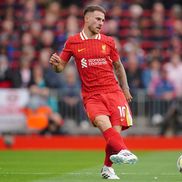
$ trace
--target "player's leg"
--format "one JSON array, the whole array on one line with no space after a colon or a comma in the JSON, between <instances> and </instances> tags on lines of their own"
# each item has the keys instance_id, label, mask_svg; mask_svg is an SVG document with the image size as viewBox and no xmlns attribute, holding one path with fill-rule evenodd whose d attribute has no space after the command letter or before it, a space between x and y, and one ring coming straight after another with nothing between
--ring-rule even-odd
<instances>
[{"instance_id":1,"label":"player's leg","mask_svg":"<svg viewBox=\"0 0 182 182\"><path fill-rule=\"evenodd\" d=\"M106 141L106 151L105 149L106 154L105 161L104 160L104 165L101 171L101 176L106 179L119 179L119 177L115 174L114 169L110 166L112 166L112 163L110 159L111 154L118 153L121 149L125 149L125 144L124 146L123 140L121 140L119 133L113 128L112 127L108 116L104 115L100 115L95 118L94 124L100 129L103 134Z\"/></svg>"},{"instance_id":2,"label":"player's leg","mask_svg":"<svg viewBox=\"0 0 182 182\"><path fill-rule=\"evenodd\" d=\"M114 154L117 154L112 150L114 149L110 146L112 145L106 144L105 152L105 156L104 165L109 166L107 167L111 167L113 163L110 159L110 156ZM120 135L121 130L121 126L115 126L113 127Z\"/></svg>"},{"instance_id":3,"label":"player's leg","mask_svg":"<svg viewBox=\"0 0 182 182\"><path fill-rule=\"evenodd\" d=\"M113 127L118 133L121 137L121 130L123 130L129 128L131 125L132 127L132 119L131 112L129 108L128 104L122 92L118 92L114 94L112 93L107 96L107 100L109 100L109 104L108 107L112 109L111 113L112 113L110 117L111 123ZM124 147L126 148L122 148L119 152L114 154L110 156L110 160L115 164L123 164L121 163L129 164L133 164L137 162L137 157L128 150L126 146Z\"/></svg>"},{"instance_id":4,"label":"player's leg","mask_svg":"<svg viewBox=\"0 0 182 182\"><path fill-rule=\"evenodd\" d=\"M106 142L105 152L105 156L104 165L102 169L101 170L101 176L106 179L119 179L119 178L115 173L113 167L112 169L112 164L113 164L111 160L110 161L110 156L114 154L112 147L108 144Z\"/></svg>"},{"instance_id":5,"label":"player's leg","mask_svg":"<svg viewBox=\"0 0 182 182\"><path fill-rule=\"evenodd\" d=\"M112 163L110 160L110 155L119 153L119 151L126 148L122 139L122 138L118 132L113 128L112 127L110 120L110 114L108 110L108 108L105 103L106 103L105 100L103 102L103 98L101 95L97 95L92 97L87 100L84 100L84 105L88 116L93 125L98 127L101 131L106 141L106 155L105 164L101 171L101 174L104 178L109 179L118 179L118 177L114 172L114 171L111 167Z\"/></svg>"}]
</instances>

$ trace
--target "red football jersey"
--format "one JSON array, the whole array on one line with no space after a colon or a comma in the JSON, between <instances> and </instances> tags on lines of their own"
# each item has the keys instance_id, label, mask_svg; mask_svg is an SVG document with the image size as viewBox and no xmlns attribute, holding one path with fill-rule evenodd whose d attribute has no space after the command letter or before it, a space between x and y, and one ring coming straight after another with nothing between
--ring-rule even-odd
<instances>
[{"instance_id":1,"label":"red football jersey","mask_svg":"<svg viewBox=\"0 0 182 182\"><path fill-rule=\"evenodd\" d=\"M65 46L61 52L60 56L62 60L68 62L72 55L75 59L75 60L80 77L82 85L82 94L83 98L87 98L93 95L101 93L106 93L115 91L120 89L120 88L116 79L114 73L112 62L119 60L119 55L115 46L113 38L105 35L101 34L96 35L95 39L88 39L83 31L73 36L69 37L65 44Z\"/></svg>"}]
</instances>

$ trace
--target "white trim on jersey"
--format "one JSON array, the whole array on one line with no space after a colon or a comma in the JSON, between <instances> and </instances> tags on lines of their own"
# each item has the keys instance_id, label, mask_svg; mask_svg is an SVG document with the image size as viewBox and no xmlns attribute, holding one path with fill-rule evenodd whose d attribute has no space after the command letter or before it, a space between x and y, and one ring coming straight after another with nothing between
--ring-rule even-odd
<instances>
[{"instance_id":1,"label":"white trim on jersey","mask_svg":"<svg viewBox=\"0 0 182 182\"><path fill-rule=\"evenodd\" d=\"M84 38L82 34L82 32L80 32L80 36L83 41L84 39Z\"/></svg>"},{"instance_id":2,"label":"white trim on jersey","mask_svg":"<svg viewBox=\"0 0 182 182\"><path fill-rule=\"evenodd\" d=\"M82 40L88 40L89 39L86 35L82 29L82 32L80 32L80 36ZM94 39L96 39L100 40L101 38L101 37L100 33L96 35Z\"/></svg>"},{"instance_id":3,"label":"white trim on jersey","mask_svg":"<svg viewBox=\"0 0 182 182\"><path fill-rule=\"evenodd\" d=\"M96 39L100 40L101 39L101 35L99 34L97 34L95 38Z\"/></svg>"},{"instance_id":4,"label":"white trim on jersey","mask_svg":"<svg viewBox=\"0 0 182 182\"><path fill-rule=\"evenodd\" d=\"M84 38L84 40L87 40L88 38L84 32L83 30L82 33L82 34Z\"/></svg>"}]
</instances>

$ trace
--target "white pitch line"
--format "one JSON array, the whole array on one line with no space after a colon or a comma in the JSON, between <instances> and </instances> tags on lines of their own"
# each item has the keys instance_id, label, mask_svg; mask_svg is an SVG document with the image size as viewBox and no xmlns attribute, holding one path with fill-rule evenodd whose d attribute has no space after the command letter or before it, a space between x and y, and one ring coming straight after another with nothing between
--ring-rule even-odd
<instances>
[{"instance_id":1,"label":"white pitch line","mask_svg":"<svg viewBox=\"0 0 182 182\"><path fill-rule=\"evenodd\" d=\"M83 170L84 171L76 172L60 173L49 173L50 174L55 174L60 175L58 174L62 175L61 174L63 175L59 177L56 177L48 179L42 179L31 181L34 182L59 182L63 179L64 179L69 176L71 175L76 176L91 175L101 176L100 175L100 173L92 172L94 171L90 172ZM153 176L154 179L156 179L161 176L174 176L178 174L176 173L162 173L158 174L148 173L126 173L124 172L119 174L123 175L127 175L140 176ZM47 173L45 173L45 174L49 174ZM42 172L41 174L43 174Z\"/></svg>"},{"instance_id":2,"label":"white pitch line","mask_svg":"<svg viewBox=\"0 0 182 182\"><path fill-rule=\"evenodd\" d=\"M92 174L97 175L100 173L90 172L85 172L87 171L83 172L85 171L81 172L60 172L56 173L44 172L30 172L32 173L28 172L0 172L0 175L63 175L61 174L68 175L94 175ZM156 174L150 173L128 173L122 172L119 174L124 175L135 175L139 176L141 175L143 176L154 175ZM173 176L178 174L177 172L175 173L164 173L166 172L158 174L156 175L163 176Z\"/></svg>"},{"instance_id":3,"label":"white pitch line","mask_svg":"<svg viewBox=\"0 0 182 182\"><path fill-rule=\"evenodd\" d=\"M83 175L87 174L85 175L91 175L95 173L89 172L67 172L69 173L65 172L52 173L48 172L30 172L32 173L28 172L0 172L0 175L60 175L64 174L68 175L66 174L71 175L78 175L85 174ZM94 174L98 174L99 173L97 173Z\"/></svg>"},{"instance_id":4,"label":"white pitch line","mask_svg":"<svg viewBox=\"0 0 182 182\"><path fill-rule=\"evenodd\" d=\"M141 175L144 176L142 175L146 176L151 175L155 175L154 173L125 173L123 172L120 174L125 175L139 175L137 176ZM157 175L162 176L171 176L179 174L177 172L175 173L161 173L157 174Z\"/></svg>"}]
</instances>

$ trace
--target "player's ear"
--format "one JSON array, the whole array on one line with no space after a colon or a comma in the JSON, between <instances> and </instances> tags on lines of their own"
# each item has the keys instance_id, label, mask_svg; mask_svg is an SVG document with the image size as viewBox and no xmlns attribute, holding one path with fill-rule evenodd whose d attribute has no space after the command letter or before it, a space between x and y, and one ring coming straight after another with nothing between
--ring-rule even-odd
<instances>
[{"instance_id":1,"label":"player's ear","mask_svg":"<svg viewBox=\"0 0 182 182\"><path fill-rule=\"evenodd\" d=\"M91 13L87 13L84 17L84 22L88 22L89 20L89 16L90 18L89 14Z\"/></svg>"}]
</instances>

